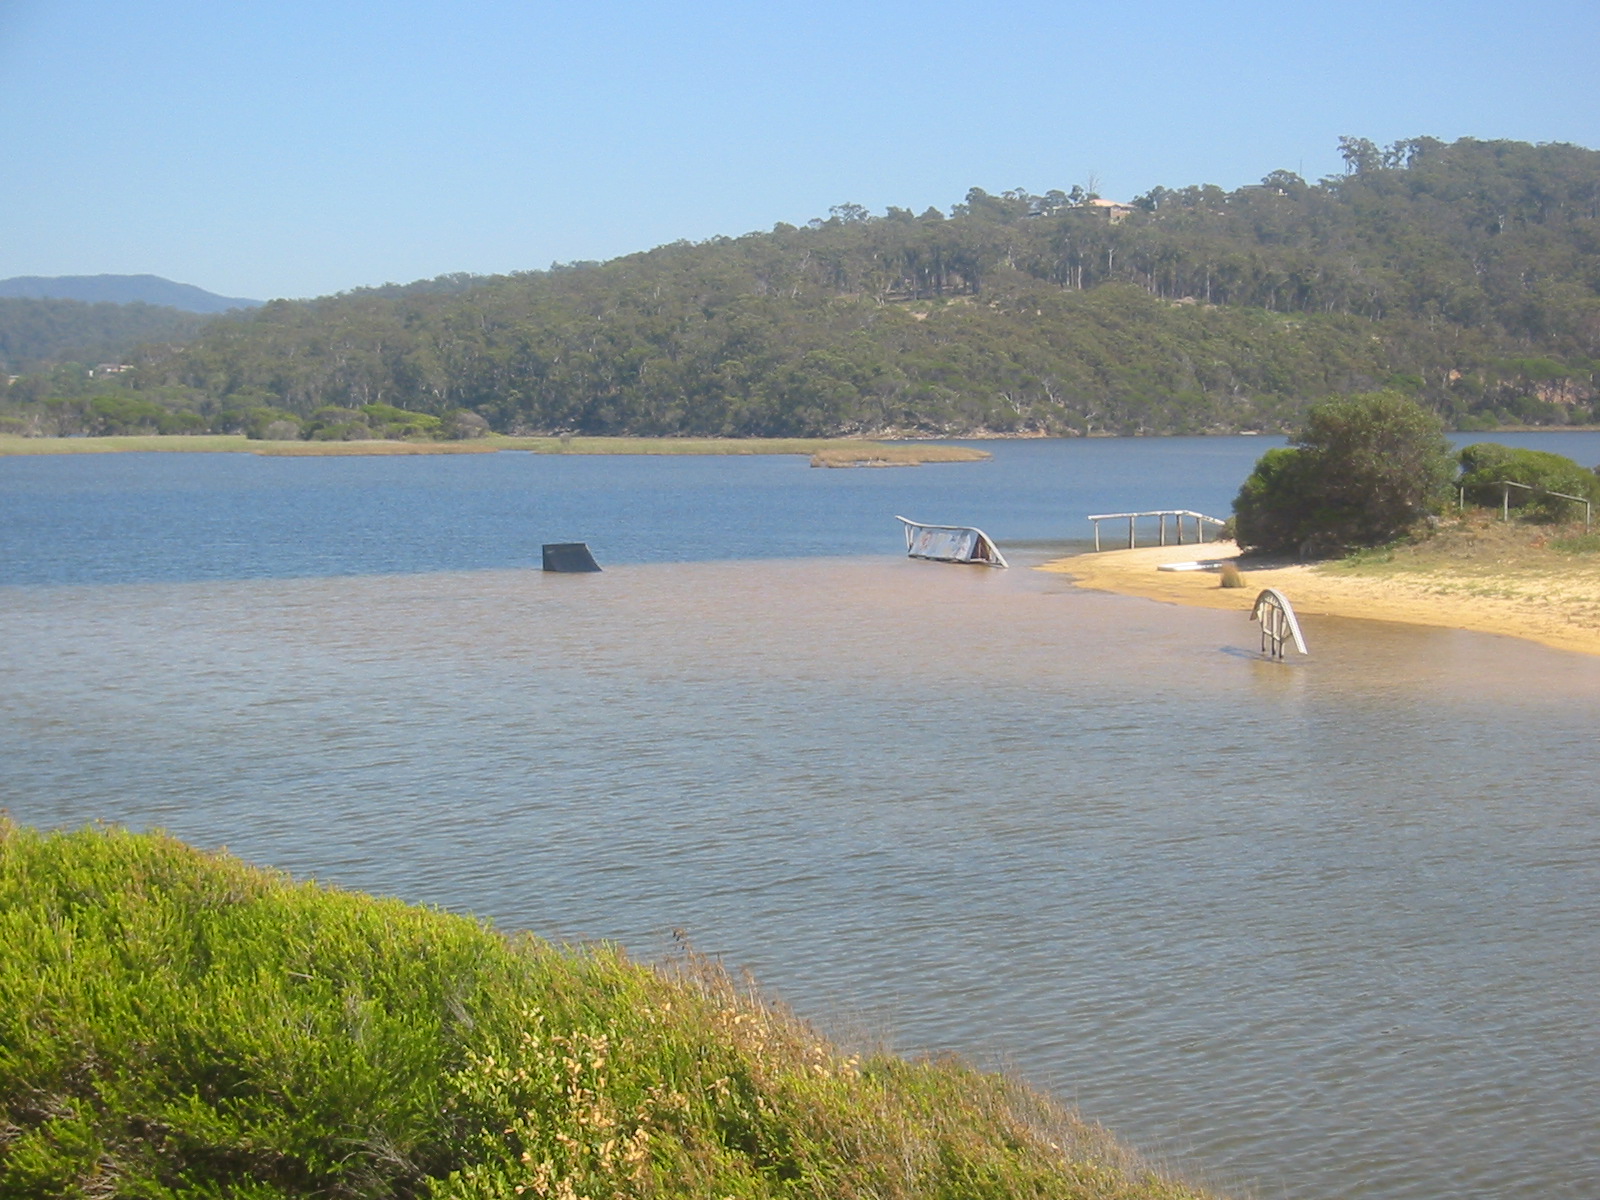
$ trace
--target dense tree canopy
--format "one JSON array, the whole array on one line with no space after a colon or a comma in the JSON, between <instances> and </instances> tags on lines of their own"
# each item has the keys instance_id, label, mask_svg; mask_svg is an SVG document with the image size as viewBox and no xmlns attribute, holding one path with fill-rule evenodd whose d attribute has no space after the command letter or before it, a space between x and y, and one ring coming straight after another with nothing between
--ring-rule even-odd
<instances>
[{"instance_id":1,"label":"dense tree canopy","mask_svg":"<svg viewBox=\"0 0 1600 1200\"><path fill-rule=\"evenodd\" d=\"M988 193L975 187L948 213L892 208L881 218L848 203L804 227L666 246L614 260L497 277L454 276L263 308L214 320L186 347L154 346L137 355L126 386L202 413L214 429L243 428L266 408L306 425L319 409L382 405L435 417L470 409L502 431L661 434L795 434L876 431L1200 432L1293 425L1317 397L1396 388L1462 427L1593 422L1600 389L1600 153L1573 146L1417 138L1382 147L1360 138L1341 142L1348 173L1312 184L1282 170L1247 188L1157 188L1121 207L1097 203L1087 190Z\"/></svg>"}]
</instances>

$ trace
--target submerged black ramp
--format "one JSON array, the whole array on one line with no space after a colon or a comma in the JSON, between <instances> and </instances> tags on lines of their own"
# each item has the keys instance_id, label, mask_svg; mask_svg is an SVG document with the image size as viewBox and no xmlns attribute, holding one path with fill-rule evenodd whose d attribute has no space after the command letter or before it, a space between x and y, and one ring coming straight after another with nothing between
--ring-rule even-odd
<instances>
[{"instance_id":1,"label":"submerged black ramp","mask_svg":"<svg viewBox=\"0 0 1600 1200\"><path fill-rule=\"evenodd\" d=\"M548 544L543 544L543 570L549 572L573 573L596 572L602 571L585 542Z\"/></svg>"}]
</instances>

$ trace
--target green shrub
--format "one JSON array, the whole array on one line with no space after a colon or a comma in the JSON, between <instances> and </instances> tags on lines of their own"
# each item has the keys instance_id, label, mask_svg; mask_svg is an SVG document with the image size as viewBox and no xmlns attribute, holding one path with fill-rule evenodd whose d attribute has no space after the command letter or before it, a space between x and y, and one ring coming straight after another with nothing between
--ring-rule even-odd
<instances>
[{"instance_id":1,"label":"green shrub","mask_svg":"<svg viewBox=\"0 0 1600 1200\"><path fill-rule=\"evenodd\" d=\"M534 939L506 940L467 918L302 883L157 836L98 830L48 836L0 821L0 1195L23 1197L433 1197L437 1200L511 1200L515 1197L1064 1197L1163 1200L1197 1194L1144 1170L1098 1131L1019 1085L957 1065L845 1054L703 961L691 958L672 973L638 967L613 948L562 952Z\"/></svg>"},{"instance_id":2,"label":"green shrub","mask_svg":"<svg viewBox=\"0 0 1600 1200\"><path fill-rule=\"evenodd\" d=\"M261 404L242 409L230 409L219 414L215 425L224 432L242 432L252 440L281 440L300 439L303 427L301 420L293 414L271 405Z\"/></svg>"},{"instance_id":3,"label":"green shrub","mask_svg":"<svg viewBox=\"0 0 1600 1200\"><path fill-rule=\"evenodd\" d=\"M210 424L205 417L198 413L187 411L163 412L156 422L156 433L164 435L189 435L207 432Z\"/></svg>"},{"instance_id":4,"label":"green shrub","mask_svg":"<svg viewBox=\"0 0 1600 1200\"><path fill-rule=\"evenodd\" d=\"M442 423L441 418L429 414L412 412L384 403L374 403L362 406L360 410L375 433L385 438L434 438L439 436Z\"/></svg>"},{"instance_id":5,"label":"green shrub","mask_svg":"<svg viewBox=\"0 0 1600 1200\"><path fill-rule=\"evenodd\" d=\"M1305 426L1288 447L1267 451L1241 488L1233 507L1239 545L1252 550L1322 554L1388 542L1442 505L1453 466L1441 419L1407 397L1390 391L1327 400L1311 408Z\"/></svg>"},{"instance_id":6,"label":"green shrub","mask_svg":"<svg viewBox=\"0 0 1600 1200\"><path fill-rule=\"evenodd\" d=\"M1562 493L1594 501L1600 500L1600 477L1571 459L1557 454L1487 442L1468 445L1457 456L1462 473L1458 482L1471 502L1487 507L1500 507L1509 499L1509 507L1538 520L1553 521L1567 520L1583 514L1582 505L1551 493ZM1500 484L1503 479L1535 489L1511 488L1507 494Z\"/></svg>"},{"instance_id":7,"label":"green shrub","mask_svg":"<svg viewBox=\"0 0 1600 1200\"><path fill-rule=\"evenodd\" d=\"M1297 549L1311 526L1315 512L1315 502L1308 471L1309 460L1302 450L1294 447L1269 449L1258 461L1236 496L1232 518L1235 538L1242 548L1261 550Z\"/></svg>"},{"instance_id":8,"label":"green shrub","mask_svg":"<svg viewBox=\"0 0 1600 1200\"><path fill-rule=\"evenodd\" d=\"M106 435L156 433L163 419L171 415L163 406L144 398L121 394L95 396L88 401L84 427L92 435Z\"/></svg>"},{"instance_id":9,"label":"green shrub","mask_svg":"<svg viewBox=\"0 0 1600 1200\"><path fill-rule=\"evenodd\" d=\"M317 409L304 424L303 436L308 440L319 441L349 441L370 439L374 434L361 411L330 406Z\"/></svg>"},{"instance_id":10,"label":"green shrub","mask_svg":"<svg viewBox=\"0 0 1600 1200\"><path fill-rule=\"evenodd\" d=\"M277 441L300 440L302 435L302 427L299 421L291 417L285 417L270 421L261 428L258 435L253 433L249 436L257 437L261 440Z\"/></svg>"}]
</instances>

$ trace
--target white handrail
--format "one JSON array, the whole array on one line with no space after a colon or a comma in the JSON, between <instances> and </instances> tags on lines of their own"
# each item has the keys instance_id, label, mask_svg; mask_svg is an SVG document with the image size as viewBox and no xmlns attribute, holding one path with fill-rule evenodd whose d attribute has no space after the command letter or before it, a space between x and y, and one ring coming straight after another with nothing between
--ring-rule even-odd
<instances>
[{"instance_id":1,"label":"white handrail","mask_svg":"<svg viewBox=\"0 0 1600 1200\"><path fill-rule=\"evenodd\" d=\"M1535 493L1549 495L1583 504L1585 508L1585 524L1587 529L1592 527L1592 502L1584 497L1572 495L1509 480L1500 480L1491 486L1500 486L1502 490L1502 508L1503 520L1509 521L1509 489L1515 487ZM1467 485L1458 484L1458 507L1464 508Z\"/></svg>"},{"instance_id":2,"label":"white handrail","mask_svg":"<svg viewBox=\"0 0 1600 1200\"><path fill-rule=\"evenodd\" d=\"M1291 641L1299 653L1308 654L1294 611L1287 598L1275 588L1266 588L1257 596L1249 619L1262 623L1262 651L1280 659L1284 657L1284 644Z\"/></svg>"},{"instance_id":3,"label":"white handrail","mask_svg":"<svg viewBox=\"0 0 1600 1200\"><path fill-rule=\"evenodd\" d=\"M1198 519L1202 521L1218 525L1226 524L1225 520L1189 510L1174 510L1155 510L1106 514L1090 515L1086 519L1093 521L1108 519L1167 515L1172 516L1184 516Z\"/></svg>"},{"instance_id":4,"label":"white handrail","mask_svg":"<svg viewBox=\"0 0 1600 1200\"><path fill-rule=\"evenodd\" d=\"M1226 524L1224 520L1191 510L1179 510L1173 509L1088 515L1087 519L1094 523L1095 547L1097 552L1101 549L1100 538L1100 521L1108 519L1126 519L1128 523L1128 549L1136 548L1136 521L1142 517L1156 517L1160 519L1159 545L1167 545L1167 517L1176 519L1178 544L1184 544L1184 519L1192 519L1195 523L1195 542L1205 541L1203 526L1208 524L1220 527Z\"/></svg>"}]
</instances>

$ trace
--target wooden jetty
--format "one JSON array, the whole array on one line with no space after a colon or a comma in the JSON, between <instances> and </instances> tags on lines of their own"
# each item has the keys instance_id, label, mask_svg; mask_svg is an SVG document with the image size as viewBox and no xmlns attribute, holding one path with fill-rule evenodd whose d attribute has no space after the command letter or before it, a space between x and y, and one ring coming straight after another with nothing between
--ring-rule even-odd
<instances>
[{"instance_id":1,"label":"wooden jetty","mask_svg":"<svg viewBox=\"0 0 1600 1200\"><path fill-rule=\"evenodd\" d=\"M1172 518L1175 524L1177 544L1185 544L1186 521L1192 520L1194 527L1194 542L1199 543L1205 541L1204 533L1207 526L1221 527L1225 524L1224 520L1189 510L1155 510L1151 511L1091 515L1086 518L1094 523L1096 552L1101 550L1101 535L1100 522L1106 520L1128 520L1127 548L1131 549L1137 546L1137 522L1142 518L1157 518L1159 527L1159 545L1167 545L1168 518Z\"/></svg>"}]
</instances>

